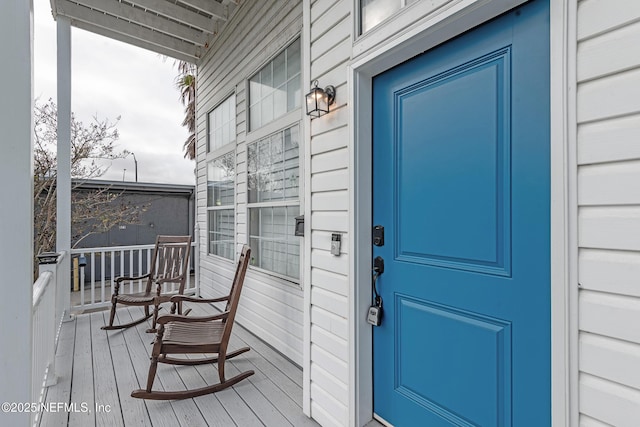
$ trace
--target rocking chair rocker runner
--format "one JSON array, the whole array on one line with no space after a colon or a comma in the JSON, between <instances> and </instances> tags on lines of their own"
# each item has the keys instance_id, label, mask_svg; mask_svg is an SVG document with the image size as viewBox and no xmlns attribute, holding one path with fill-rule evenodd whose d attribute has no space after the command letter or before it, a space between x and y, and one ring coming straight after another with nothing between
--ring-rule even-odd
<instances>
[{"instance_id":1,"label":"rocking chair rocker runner","mask_svg":"<svg viewBox=\"0 0 640 427\"><path fill-rule=\"evenodd\" d=\"M158 318L159 327L154 341L146 390L139 389L132 392L131 396L135 398L162 400L191 398L223 390L254 374L253 370L246 371L228 379L225 376L225 361L250 350L249 346L227 353L232 328L250 256L251 249L244 244L229 295L224 297L211 299L202 299L179 295L171 297L172 306L171 315L164 315ZM218 369L219 383L196 389L179 391L152 391L158 363L182 365L194 365L210 363L217 363ZM200 317L190 317L174 314L176 305L186 301L200 303L227 302L225 312L216 315ZM217 357L195 359L173 358L168 354L193 354L212 353Z\"/></svg>"},{"instance_id":2,"label":"rocking chair rocker runner","mask_svg":"<svg viewBox=\"0 0 640 427\"><path fill-rule=\"evenodd\" d=\"M103 330L110 330L127 328L145 321L153 315L153 327L146 332L155 332L158 313L161 304L169 301L174 294L168 294L167 288L163 294L163 286L169 283L178 284L177 294L183 294L187 275L189 270L189 258L191 246L191 236L157 236L157 237L150 267L148 274L137 277L119 277L115 280L113 293L111 298L112 304L109 320L109 324L102 327ZM125 324L113 325L117 303L125 305L138 306L144 306L144 317ZM123 281L141 280L146 279L146 289L142 292L127 294L120 294L120 287ZM181 302L178 306L178 313L182 315L182 305ZM151 314L149 308L152 304L155 311ZM156 289L151 289L155 283Z\"/></svg>"}]
</instances>

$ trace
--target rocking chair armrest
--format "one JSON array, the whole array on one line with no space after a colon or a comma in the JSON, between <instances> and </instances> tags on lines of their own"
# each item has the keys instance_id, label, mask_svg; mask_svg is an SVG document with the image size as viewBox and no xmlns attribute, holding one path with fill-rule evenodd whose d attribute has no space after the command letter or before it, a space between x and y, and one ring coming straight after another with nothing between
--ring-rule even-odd
<instances>
[{"instance_id":1,"label":"rocking chair armrest","mask_svg":"<svg viewBox=\"0 0 640 427\"><path fill-rule=\"evenodd\" d=\"M165 283L170 283L172 282L177 283L181 281L183 276L181 275L179 276L162 278L154 280L155 283L159 285Z\"/></svg>"},{"instance_id":2,"label":"rocking chair armrest","mask_svg":"<svg viewBox=\"0 0 640 427\"><path fill-rule=\"evenodd\" d=\"M144 279L149 277L150 273L147 273L147 274L140 276L135 277L131 277L121 276L116 278L115 281L118 284L123 281L136 280Z\"/></svg>"},{"instance_id":3,"label":"rocking chair armrest","mask_svg":"<svg viewBox=\"0 0 640 427\"><path fill-rule=\"evenodd\" d=\"M157 324L163 325L169 322L190 323L195 323L226 319L230 312L225 312L210 316L196 316L174 315L163 315L157 318Z\"/></svg>"},{"instance_id":4,"label":"rocking chair armrest","mask_svg":"<svg viewBox=\"0 0 640 427\"><path fill-rule=\"evenodd\" d=\"M208 299L202 298L197 298L189 296L181 295L172 296L170 301L173 303L182 302L207 303L227 301L230 297L226 296L215 298Z\"/></svg>"},{"instance_id":5,"label":"rocking chair armrest","mask_svg":"<svg viewBox=\"0 0 640 427\"><path fill-rule=\"evenodd\" d=\"M116 291L118 290L120 286L123 281L128 281L139 280L147 278L150 276L150 272L146 274L141 276L132 277L122 276L116 278L114 282L114 287Z\"/></svg>"}]
</instances>

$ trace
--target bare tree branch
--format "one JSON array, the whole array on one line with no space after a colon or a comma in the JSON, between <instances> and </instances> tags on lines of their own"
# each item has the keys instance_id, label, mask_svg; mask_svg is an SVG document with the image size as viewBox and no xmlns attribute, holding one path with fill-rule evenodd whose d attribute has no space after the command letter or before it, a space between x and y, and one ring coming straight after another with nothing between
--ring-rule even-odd
<instances>
[{"instance_id":1,"label":"bare tree branch","mask_svg":"<svg viewBox=\"0 0 640 427\"><path fill-rule=\"evenodd\" d=\"M56 219L57 137L57 106L51 99L43 104L36 101L34 109L34 250L35 254L54 250L56 239ZM116 127L119 117L113 122L95 117L90 124L85 124L77 120L72 113L71 118L71 172L74 191L84 180L100 178L109 168L98 160L123 158L130 153L126 150L118 151L115 146L119 136ZM138 222L140 214L147 210L147 205L133 205L120 199L121 193L106 188L72 193L72 243L73 247L89 235L107 231L114 226L123 223L134 224Z\"/></svg>"}]
</instances>

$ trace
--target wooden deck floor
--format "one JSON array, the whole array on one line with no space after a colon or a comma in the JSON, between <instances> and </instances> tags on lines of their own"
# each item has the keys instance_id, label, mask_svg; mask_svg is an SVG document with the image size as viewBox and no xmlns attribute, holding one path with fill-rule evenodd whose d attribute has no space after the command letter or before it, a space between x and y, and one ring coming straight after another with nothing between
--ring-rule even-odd
<instances>
[{"instance_id":1,"label":"wooden deck floor","mask_svg":"<svg viewBox=\"0 0 640 427\"><path fill-rule=\"evenodd\" d=\"M59 377L58 383L47 390L46 402L66 404L68 408L43 414L40 425L81 427L94 426L182 426L186 427L209 426L319 426L302 413L302 371L284 357L241 327L235 325L230 347L235 348L247 345L253 350L229 361L226 366L228 376L234 375L238 372L253 369L255 374L234 387L215 394L177 401L146 401L130 397L131 390L143 387L146 383L153 334L146 334L147 322L123 331L101 331L109 312L103 311L79 316L63 325L56 355L56 371ZM212 364L195 367L160 364L154 386L159 390L181 390L201 387L218 381L217 371ZM127 308L123 307L116 312L121 323L141 316L142 310L136 307ZM192 315L202 315L202 304L197 304Z\"/></svg>"}]
</instances>

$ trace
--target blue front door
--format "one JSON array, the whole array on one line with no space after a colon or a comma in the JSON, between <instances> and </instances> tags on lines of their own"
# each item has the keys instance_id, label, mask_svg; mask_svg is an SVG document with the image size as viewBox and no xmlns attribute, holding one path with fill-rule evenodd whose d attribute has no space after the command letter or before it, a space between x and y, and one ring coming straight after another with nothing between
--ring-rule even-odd
<instances>
[{"instance_id":1,"label":"blue front door","mask_svg":"<svg viewBox=\"0 0 640 427\"><path fill-rule=\"evenodd\" d=\"M373 246L373 255L384 258L385 270L376 283L383 300L384 317L381 326L374 328L374 412L394 426L492 426L541 427L550 425L550 220L549 111L549 2L538 0L518 8L374 78L373 87L373 224L384 226L384 246Z\"/></svg>"}]
</instances>

